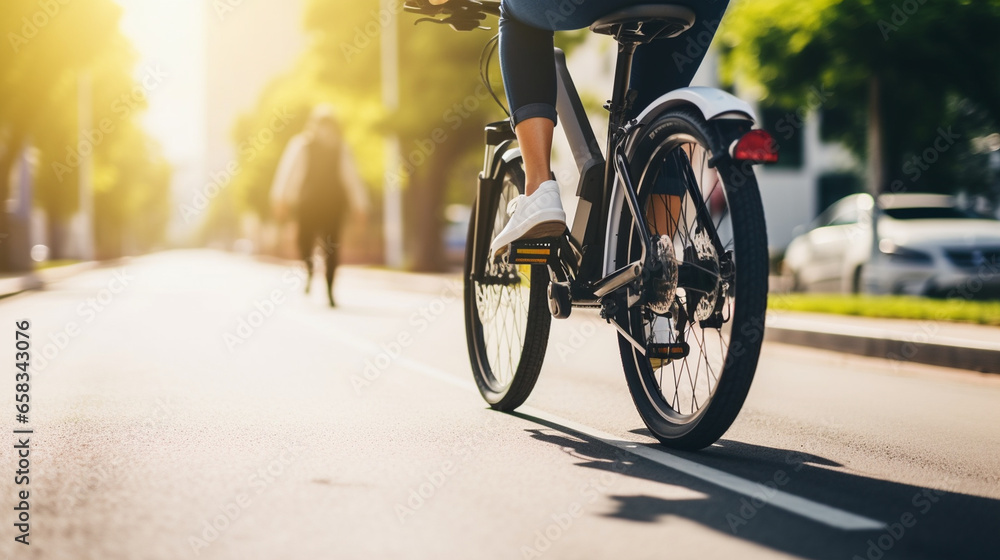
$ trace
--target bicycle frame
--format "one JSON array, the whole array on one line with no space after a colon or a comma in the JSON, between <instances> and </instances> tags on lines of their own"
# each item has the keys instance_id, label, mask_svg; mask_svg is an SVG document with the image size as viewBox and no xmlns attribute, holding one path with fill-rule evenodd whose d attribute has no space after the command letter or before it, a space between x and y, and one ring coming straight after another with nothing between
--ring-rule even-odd
<instances>
[{"instance_id":1,"label":"bicycle frame","mask_svg":"<svg viewBox=\"0 0 1000 560\"><path fill-rule=\"evenodd\" d=\"M606 214L608 199L607 181L615 179L613 173L609 173L607 164L566 64L565 54L559 49L554 49L557 77L557 112L580 175L576 194L579 200L570 235L575 248L582 250L575 272L578 280L593 279L600 273L603 257L603 218ZM495 181L503 181L496 174L502 160L517 157L520 151L510 148L516 138L509 121L499 121L486 126L486 151L483 171L479 178L479 189L496 188ZM473 254L473 271L480 272L485 269L485 256L489 241L476 238ZM487 219L495 213L496 208L479 208L475 219ZM609 134L609 144L615 135ZM477 200L485 200L480 195ZM480 228L474 229L479 234Z\"/></svg>"},{"instance_id":2,"label":"bicycle frame","mask_svg":"<svg viewBox=\"0 0 1000 560\"><path fill-rule=\"evenodd\" d=\"M562 251L567 271L549 268L554 280L569 285L573 307L603 307L610 296L631 285L642 276L651 254L650 235L643 227L637 229L642 241L642 251L639 259L613 270L613 236L617 234L618 218L626 206L634 223L642 223L635 183L631 177L626 147L635 130L651 121L664 110L683 104L692 106L710 121L718 121L719 133L709 140L713 153L728 156L731 141L738 138L752 127L755 116L748 104L724 92L708 88L685 88L666 94L649 106L633 121L625 119L635 95L628 89L632 58L638 43L620 40L612 100L604 107L610 111L609 129L606 150L602 152L567 66L564 53L558 48L554 52L557 75L557 112L580 175L576 193L579 201L569 237L571 251ZM501 161L509 161L519 156L519 150L510 148L516 138L508 120L487 125L484 168L479 178L478 200L490 200L482 195L488 189L497 188L503 177L497 177ZM489 242L478 224L480 220L493 220L497 209L481 207L477 202L475 245L473 249L473 275L480 279L485 269ZM708 213L700 196L695 196L699 213ZM639 296L633 292L625 299L628 306L634 305ZM612 157L609 165L605 153Z\"/></svg>"}]
</instances>

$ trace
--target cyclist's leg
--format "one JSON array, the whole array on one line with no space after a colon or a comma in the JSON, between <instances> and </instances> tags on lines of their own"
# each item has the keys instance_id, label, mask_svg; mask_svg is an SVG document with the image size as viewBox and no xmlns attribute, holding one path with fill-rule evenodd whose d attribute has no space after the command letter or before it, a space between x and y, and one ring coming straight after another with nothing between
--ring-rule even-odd
<instances>
[{"instance_id":1,"label":"cyclist's leg","mask_svg":"<svg viewBox=\"0 0 1000 560\"><path fill-rule=\"evenodd\" d=\"M522 151L525 173L525 194L531 195L540 184L551 177L550 158L553 130L556 120L555 100L556 91L555 62L552 56L540 56L539 53L551 53L554 47L552 31L528 25L510 15L509 6L510 2L506 1L501 4L502 15L499 24L499 52L505 90L509 102L512 122Z\"/></svg>"},{"instance_id":2,"label":"cyclist's leg","mask_svg":"<svg viewBox=\"0 0 1000 560\"><path fill-rule=\"evenodd\" d=\"M499 53L505 88L511 111L511 119L521 148L526 178L526 194L531 195L539 185L551 177L550 162L553 131L556 120L556 76L554 59L550 54L553 50L553 31L583 28L605 13L629 2L584 2L580 5L564 0L503 0L501 8Z\"/></svg>"}]
</instances>

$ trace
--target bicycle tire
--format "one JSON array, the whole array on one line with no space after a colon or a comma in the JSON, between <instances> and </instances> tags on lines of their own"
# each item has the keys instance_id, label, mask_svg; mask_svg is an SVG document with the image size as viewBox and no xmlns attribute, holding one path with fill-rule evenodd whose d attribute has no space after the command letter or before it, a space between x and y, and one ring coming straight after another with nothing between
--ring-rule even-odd
<instances>
[{"instance_id":1,"label":"bicycle tire","mask_svg":"<svg viewBox=\"0 0 1000 560\"><path fill-rule=\"evenodd\" d=\"M694 264L717 275L715 292L679 285L669 304L670 312L663 313L664 302L658 302L658 313L645 306L621 306L616 315L620 325L636 340L648 346L654 337L666 337L672 344L691 341L687 356L656 365L619 334L619 346L627 383L640 416L653 436L667 447L688 450L702 449L714 443L728 430L744 404L756 370L763 336L768 286L768 257L764 214L756 179L749 164L741 165L726 156L715 160L716 183L706 196L705 185L712 181L707 163L712 155L709 145L711 130L701 115L682 108L667 111L637 133L630 155L630 173L636 178L640 208L646 209L655 196L650 193L661 159L672 157L687 169L681 177L698 185L681 200L679 218L671 223L674 231L655 238L666 237L674 262ZM616 252L618 267L637 258L639 242L630 212L626 208L620 222ZM699 215L692 192L700 193L722 246L723 230L730 227L723 257L717 248L707 250L698 228L705 228L704 212ZM711 264L730 258L735 271L729 283L723 282L723 264L712 270ZM716 298L709 319L690 319L704 316L703 302L711 302L712 292ZM658 219L643 211L643 227L658 227ZM680 394L683 389L686 398L689 384L692 402L687 412ZM711 206L725 205L718 224ZM655 323L665 319L668 327L655 334ZM707 386L698 387L698 380L704 368ZM714 334L718 330L718 356L714 356ZM724 318L728 308L728 319L716 329L710 327ZM673 376L673 389L669 388L667 373ZM713 368L717 368L714 388L711 381ZM725 202L720 203L715 193L720 190ZM699 390L707 397L698 403ZM683 340L677 324L683 326ZM688 240L682 239L686 227ZM689 222L696 224L693 233ZM687 212L688 204L695 210Z\"/></svg>"},{"instance_id":2,"label":"bicycle tire","mask_svg":"<svg viewBox=\"0 0 1000 560\"><path fill-rule=\"evenodd\" d=\"M551 320L548 304L547 288L550 281L546 265L510 266L490 259L482 282L477 281L471 271L477 210L479 203L495 210L493 224L484 224L480 239L493 239L509 219L506 213L507 202L524 191L525 182L521 159L517 157L500 164L496 175L501 179L496 188L482 192L473 209L466 249L464 276L464 309L467 344L474 378L482 396L494 410L513 411L527 399L535 385L543 363L547 345ZM508 285L490 283L502 281L505 272L517 271L517 283Z\"/></svg>"}]
</instances>

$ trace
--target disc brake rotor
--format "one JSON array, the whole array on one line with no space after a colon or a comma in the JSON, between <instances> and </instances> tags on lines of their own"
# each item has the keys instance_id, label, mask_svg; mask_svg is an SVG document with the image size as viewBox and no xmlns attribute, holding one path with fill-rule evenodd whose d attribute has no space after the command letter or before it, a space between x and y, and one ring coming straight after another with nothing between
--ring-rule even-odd
<instances>
[{"instance_id":1,"label":"disc brake rotor","mask_svg":"<svg viewBox=\"0 0 1000 560\"><path fill-rule=\"evenodd\" d=\"M692 243L699 266L716 273L720 272L720 265L718 255L706 231L699 229L692 238ZM713 289L701 295L692 314L694 320L703 321L709 318L714 312L720 293L721 282L717 281Z\"/></svg>"},{"instance_id":2,"label":"disc brake rotor","mask_svg":"<svg viewBox=\"0 0 1000 560\"><path fill-rule=\"evenodd\" d=\"M648 304L649 309L660 315L667 315L673 305L678 283L678 266L674 253L673 241L665 234L654 240L653 247L654 272L655 276L651 283L651 292Z\"/></svg>"}]
</instances>

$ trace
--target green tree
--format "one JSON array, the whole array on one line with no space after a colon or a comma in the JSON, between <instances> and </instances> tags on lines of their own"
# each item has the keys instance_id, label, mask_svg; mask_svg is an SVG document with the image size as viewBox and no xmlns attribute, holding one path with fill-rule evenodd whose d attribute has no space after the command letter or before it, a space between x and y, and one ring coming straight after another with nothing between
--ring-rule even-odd
<instances>
[{"instance_id":1,"label":"green tree","mask_svg":"<svg viewBox=\"0 0 1000 560\"><path fill-rule=\"evenodd\" d=\"M504 117L480 83L478 68L482 48L490 36L489 32L458 33L444 26L426 25L414 26L417 17L399 12L400 109L391 115L381 105L380 40L386 13L380 13L378 0L341 3L312 0L307 6L305 28L311 39L310 47L290 72L277 78L262 95L258 105L236 124L234 138L239 145L264 127L275 111L286 111L294 116L292 127L276 136L273 142L256 150L241 150L241 173L233 183L244 209L266 216L268 193L281 151L290 136L300 130L314 104L328 101L335 106L364 178L376 192L386 179L400 182L404 189L404 225L411 268L437 271L444 267L443 243L444 207L448 201L470 202L474 196L476 164L481 156L482 127L487 120ZM390 131L399 137L404 166L399 173L384 168L384 139Z\"/></svg>"},{"instance_id":2,"label":"green tree","mask_svg":"<svg viewBox=\"0 0 1000 560\"><path fill-rule=\"evenodd\" d=\"M876 191L925 190L945 191L984 185L957 185L955 179L967 163L972 139L996 130L1000 117L1000 74L994 71L1000 64L1000 0L741 0L731 8L719 37L723 46L722 67L723 79L759 93L765 106L824 108L823 127L830 137L841 141L869 162L869 188Z\"/></svg>"},{"instance_id":3,"label":"green tree","mask_svg":"<svg viewBox=\"0 0 1000 560\"><path fill-rule=\"evenodd\" d=\"M121 8L112 0L39 1L35 2L7 2L0 10L0 33L5 44L0 46L0 201L9 198L8 171L25 146L34 146L41 154L35 182L35 203L46 211L54 243L58 243L65 222L78 208L79 141L78 91L80 76L88 76L91 84L93 127L99 131L103 122L106 129L88 143L94 154L95 222L99 255L112 256L120 254L126 242L136 248L153 246L164 232L170 171L158 149L135 123L135 118L145 107L144 95L135 96L137 85L132 75L137 58L119 28ZM7 214L0 211L0 232L8 231ZM54 246L52 255L59 258L62 247ZM0 267L5 267L10 259L3 258ZM142 220L133 219L135 214L142 214Z\"/></svg>"}]
</instances>

